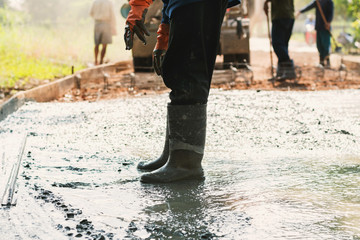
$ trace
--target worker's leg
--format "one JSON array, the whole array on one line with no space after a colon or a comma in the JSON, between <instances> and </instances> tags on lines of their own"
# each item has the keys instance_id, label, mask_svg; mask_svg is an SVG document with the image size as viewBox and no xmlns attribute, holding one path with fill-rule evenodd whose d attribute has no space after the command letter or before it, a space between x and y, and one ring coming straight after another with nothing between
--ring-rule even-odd
<instances>
[{"instance_id":1,"label":"worker's leg","mask_svg":"<svg viewBox=\"0 0 360 240\"><path fill-rule=\"evenodd\" d=\"M206 104L209 93L210 85L215 62L221 25L225 9L224 5L226 5L224 0L209 0L209 1L190 4L176 9L171 20L170 31L169 46L163 64L163 75L164 83L172 90L170 94L171 104L193 104L197 103Z\"/></svg>"},{"instance_id":2,"label":"worker's leg","mask_svg":"<svg viewBox=\"0 0 360 240\"><path fill-rule=\"evenodd\" d=\"M103 61L106 53L107 45L108 44L102 44L101 56L100 63L101 64L103 64Z\"/></svg>"},{"instance_id":3,"label":"worker's leg","mask_svg":"<svg viewBox=\"0 0 360 240\"><path fill-rule=\"evenodd\" d=\"M94 30L94 40L95 46L94 50L95 60L95 65L98 65L99 46L101 43L102 34L99 21L95 21Z\"/></svg>"},{"instance_id":4,"label":"worker's leg","mask_svg":"<svg viewBox=\"0 0 360 240\"><path fill-rule=\"evenodd\" d=\"M95 45L94 49L95 61L95 65L98 65L98 59L97 61L98 57L99 49L99 45Z\"/></svg>"},{"instance_id":5,"label":"worker's leg","mask_svg":"<svg viewBox=\"0 0 360 240\"><path fill-rule=\"evenodd\" d=\"M286 18L287 19L276 19L272 21L272 41L274 50L278 58L277 79L281 81L288 79L292 79L296 78L295 70L293 61L291 60L289 55L288 50L289 41L291 36L294 23L294 19L290 19Z\"/></svg>"},{"instance_id":6,"label":"worker's leg","mask_svg":"<svg viewBox=\"0 0 360 240\"><path fill-rule=\"evenodd\" d=\"M169 145L170 157L165 165L159 169L148 174L142 176L141 181L146 182L169 182L187 179L202 178L204 173L201 164L204 151L206 128L206 107L220 34L221 25L227 4L227 0L210 0L186 5L175 10L171 19L169 45L163 64L163 76L164 82L171 90L170 96L171 102L168 107Z\"/></svg>"},{"instance_id":7,"label":"worker's leg","mask_svg":"<svg viewBox=\"0 0 360 240\"><path fill-rule=\"evenodd\" d=\"M320 64L324 66L330 67L329 57L330 53L331 40L331 36L329 32L326 30L321 30L317 31L317 47L319 54L320 60Z\"/></svg>"},{"instance_id":8,"label":"worker's leg","mask_svg":"<svg viewBox=\"0 0 360 240\"><path fill-rule=\"evenodd\" d=\"M288 51L288 44L292 33L292 29L294 24L294 19L276 19L272 21L272 42L274 50L278 58L279 63L280 62L288 62L290 59Z\"/></svg>"}]
</instances>

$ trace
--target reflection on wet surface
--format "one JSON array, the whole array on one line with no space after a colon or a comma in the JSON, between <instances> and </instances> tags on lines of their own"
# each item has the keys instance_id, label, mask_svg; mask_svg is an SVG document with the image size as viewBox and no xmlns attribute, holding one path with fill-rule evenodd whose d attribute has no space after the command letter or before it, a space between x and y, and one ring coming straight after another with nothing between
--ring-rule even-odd
<instances>
[{"instance_id":1,"label":"reflection on wet surface","mask_svg":"<svg viewBox=\"0 0 360 240\"><path fill-rule=\"evenodd\" d=\"M163 146L165 126L167 95L112 100L92 103L87 102L69 103L29 103L0 123L0 188L1 194L24 132L29 133L19 180L18 206L10 209L2 209L0 213L0 239L50 239L98 239L360 239L360 95L358 90L342 91L307 92L221 91L212 90L208 106L208 124L206 150L204 165L207 179L203 182L188 182L160 185L140 184L136 165L139 160L152 158L160 154Z\"/></svg>"}]
</instances>

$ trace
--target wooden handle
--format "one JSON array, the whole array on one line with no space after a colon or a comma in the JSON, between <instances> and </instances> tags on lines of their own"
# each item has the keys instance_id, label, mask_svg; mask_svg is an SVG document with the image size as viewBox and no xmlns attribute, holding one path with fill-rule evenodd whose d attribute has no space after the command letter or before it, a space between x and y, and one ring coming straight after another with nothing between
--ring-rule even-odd
<instances>
[{"instance_id":1,"label":"wooden handle","mask_svg":"<svg viewBox=\"0 0 360 240\"><path fill-rule=\"evenodd\" d=\"M322 18L325 24L329 24L328 23L326 19L321 6L319 0L316 0L317 5Z\"/></svg>"}]
</instances>

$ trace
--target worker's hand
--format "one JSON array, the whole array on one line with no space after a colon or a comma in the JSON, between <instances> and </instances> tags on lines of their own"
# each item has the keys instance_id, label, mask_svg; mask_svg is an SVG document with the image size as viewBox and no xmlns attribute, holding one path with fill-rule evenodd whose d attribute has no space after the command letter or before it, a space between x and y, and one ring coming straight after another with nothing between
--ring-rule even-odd
<instances>
[{"instance_id":1,"label":"worker's hand","mask_svg":"<svg viewBox=\"0 0 360 240\"><path fill-rule=\"evenodd\" d=\"M328 30L330 33L331 25L329 22L326 22L324 26L326 30Z\"/></svg>"},{"instance_id":2,"label":"worker's hand","mask_svg":"<svg viewBox=\"0 0 360 240\"><path fill-rule=\"evenodd\" d=\"M295 16L296 20L301 14L301 13L302 12L298 11Z\"/></svg>"},{"instance_id":3,"label":"worker's hand","mask_svg":"<svg viewBox=\"0 0 360 240\"><path fill-rule=\"evenodd\" d=\"M146 44L146 40L145 35L150 36L149 32L146 28L144 23L145 19L145 16L147 12L147 8L149 7L152 2L152 0L130 0L129 5L130 3L131 9L126 20L126 22L124 38L126 46L126 50L128 50L132 49L133 45L133 41L134 33L136 34L141 41L145 44Z\"/></svg>"},{"instance_id":4,"label":"worker's hand","mask_svg":"<svg viewBox=\"0 0 360 240\"><path fill-rule=\"evenodd\" d=\"M264 3L263 9L266 15L268 16L269 10L268 2L271 2L268 0L266 0Z\"/></svg>"},{"instance_id":5,"label":"worker's hand","mask_svg":"<svg viewBox=\"0 0 360 240\"><path fill-rule=\"evenodd\" d=\"M169 33L169 24L161 23L159 26L157 33L157 42L153 52L154 56L154 60L153 63L155 71L157 75L161 75L162 73L162 63L166 52L168 47Z\"/></svg>"}]
</instances>

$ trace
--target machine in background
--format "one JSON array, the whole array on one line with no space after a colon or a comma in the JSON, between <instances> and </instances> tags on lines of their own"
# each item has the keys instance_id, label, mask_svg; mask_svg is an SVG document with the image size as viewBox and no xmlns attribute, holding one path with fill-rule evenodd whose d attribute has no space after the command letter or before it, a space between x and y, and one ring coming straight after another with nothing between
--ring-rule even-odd
<instances>
[{"instance_id":1,"label":"machine in background","mask_svg":"<svg viewBox=\"0 0 360 240\"><path fill-rule=\"evenodd\" d=\"M222 27L218 55L223 55L223 61L216 64L216 69L228 69L232 67L238 68L249 67L250 61L250 46L249 42L250 38L250 25L249 12L250 4L248 0L244 0L241 5L228 9L225 15ZM162 9L163 5L161 0L155 0L148 10L145 21L145 24L150 33L150 37L147 37L147 43L145 46L135 35L133 49L132 48L133 63L135 72L153 72L152 61L152 55L156 42L157 30L162 18ZM125 19L130 8L129 4L124 4L121 9L121 14Z\"/></svg>"}]
</instances>

